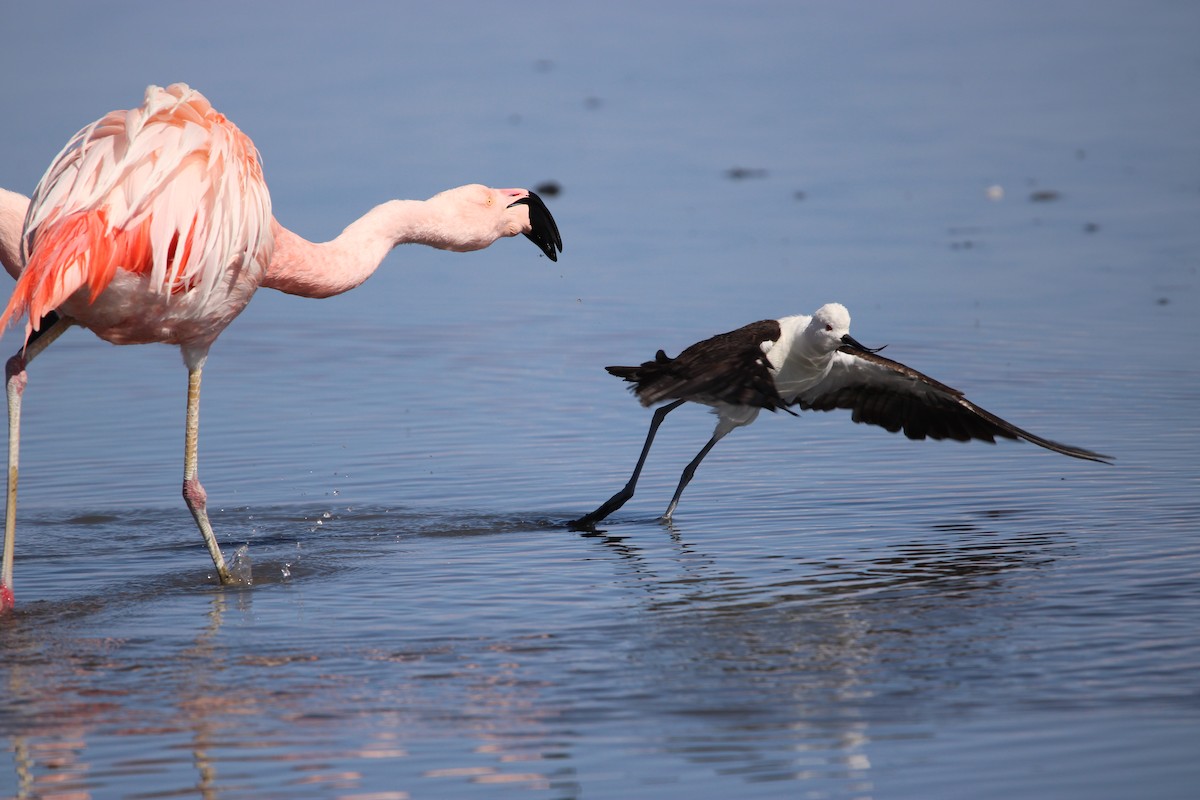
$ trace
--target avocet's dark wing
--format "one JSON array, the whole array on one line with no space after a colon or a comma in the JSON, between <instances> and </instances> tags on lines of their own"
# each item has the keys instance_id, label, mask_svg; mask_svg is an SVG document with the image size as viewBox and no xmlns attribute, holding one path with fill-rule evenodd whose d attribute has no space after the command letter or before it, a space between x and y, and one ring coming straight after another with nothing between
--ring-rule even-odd
<instances>
[{"instance_id":1,"label":"avocet's dark wing","mask_svg":"<svg viewBox=\"0 0 1200 800\"><path fill-rule=\"evenodd\" d=\"M780 397L769 369L763 346L778 341L781 332L778 320L762 320L693 344L672 359L660 349L654 359L635 367L609 366L607 372L634 384L632 389L643 405L650 406L662 401L679 399L708 404L722 403L774 410L787 407L787 403Z\"/></svg>"},{"instance_id":2,"label":"avocet's dark wing","mask_svg":"<svg viewBox=\"0 0 1200 800\"><path fill-rule=\"evenodd\" d=\"M977 440L994 442L997 437L1024 440L1052 451L1076 458L1106 463L1111 462L1111 457L1046 439L1019 428L969 401L962 393L896 361L849 346L844 346L834 354L832 369L823 381L799 395L796 400L803 409L819 410L850 409L854 422L877 425L891 432L903 431L909 439L951 439L960 441Z\"/></svg>"}]
</instances>

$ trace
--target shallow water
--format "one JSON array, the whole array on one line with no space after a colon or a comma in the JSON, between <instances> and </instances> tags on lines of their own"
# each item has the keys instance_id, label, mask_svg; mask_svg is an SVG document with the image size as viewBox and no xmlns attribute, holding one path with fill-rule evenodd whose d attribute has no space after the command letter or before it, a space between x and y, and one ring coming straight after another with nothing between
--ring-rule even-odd
<instances>
[{"instance_id":1,"label":"shallow water","mask_svg":"<svg viewBox=\"0 0 1200 800\"><path fill-rule=\"evenodd\" d=\"M310 238L329 236L372 203L477 179L497 186L559 181L563 194L546 198L564 234L565 254L553 265L524 240L461 256L404 248L361 290L319 303L263 292L216 346L205 372L200 468L227 556L246 544L254 585L221 589L179 494L185 372L169 348L113 348L74 331L33 364L24 422L15 612L0 621L0 797L420 798L425 797L1188 797L1199 779L1200 459L1197 262L1200 202L1197 12L1186 4L1033 4L974 11L952 4L817 7L749 3L730 9L697 3L685 18L640 5L574 13L534 3L512 20L491 9L465 27L436 9L402 20L390 6L298 7L294 19L256 19L229 37L220 5L177 26L176 42L132 41L161 21L29 7L5 11L28 36L0 52L5 75L55 41L60 56L34 76L0 85L0 97L25 113L0 133L0 185L28 191L61 143L86 119L135 100L145 82L188 79L249 132L263 152L279 217ZM698 407L676 410L662 428L635 498L594 533L569 532L565 523L609 497L631 470L650 417L601 367L634 362L759 318L810 311L830 299L848 304L859 340L957 387L983 406L1041 435L1115 455L1115 467L1068 460L1023 444L912 443L831 414L769 415L726 438L705 461L669 527L657 522L682 468L709 435L713 419Z\"/></svg>"}]
</instances>

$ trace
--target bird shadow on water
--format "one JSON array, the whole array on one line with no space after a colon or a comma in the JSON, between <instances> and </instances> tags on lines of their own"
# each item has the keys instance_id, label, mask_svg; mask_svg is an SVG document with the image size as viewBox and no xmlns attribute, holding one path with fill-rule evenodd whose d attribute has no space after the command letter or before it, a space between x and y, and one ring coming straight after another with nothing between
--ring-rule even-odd
<instances>
[{"instance_id":1,"label":"bird shadow on water","mask_svg":"<svg viewBox=\"0 0 1200 800\"><path fill-rule=\"evenodd\" d=\"M643 675L642 714L677 720L660 739L661 749L705 765L719 754L723 768L758 781L795 780L793 752L811 753L813 766L847 778L873 738L884 734L879 722L900 718L913 727L912 707L931 719L981 701L964 687L962 670L981 675L1004 674L1006 631L1020 624L1008 613L1041 578L1034 577L1075 552L1075 536L1044 524L1042 514L1015 510L969 510L882 530L839 529L832 525L732 527L728 520L677 519L671 524L624 519L606 530L576 532L580 540L610 558L625 594L641 609L636 627L618 632L630 639L631 671ZM995 688L983 679L981 692Z\"/></svg>"},{"instance_id":2,"label":"bird shadow on water","mask_svg":"<svg viewBox=\"0 0 1200 800\"><path fill-rule=\"evenodd\" d=\"M1040 531L1026 526L1030 512L1014 508L963 512L952 519L936 519L891 532L851 530L791 531L775 526L769 533L743 529L714 539L705 525L691 536L681 522L658 519L628 520L606 529L575 531L576 535L605 549L631 570L655 611L690 608L739 612L749 608L793 604L859 602L909 591L927 594L963 592L1013 570L1045 568L1073 550L1073 535L1055 526ZM738 546L752 532L758 541L746 549ZM663 571L663 555L671 560L674 571ZM661 531L662 536L650 539L637 536ZM811 547L814 535L821 538L819 547ZM761 541L765 536L770 543L765 550Z\"/></svg>"},{"instance_id":3,"label":"bird shadow on water","mask_svg":"<svg viewBox=\"0 0 1200 800\"><path fill-rule=\"evenodd\" d=\"M0 704L0 730L8 741L20 797L41 797L36 787L49 774L57 786L79 790L79 796L124 787L144 788L148 780L168 781L183 774L179 795L215 796L231 752L236 762L256 764L256 780L268 785L293 773L295 759L277 758L278 748L301 748L313 758L335 757L332 745L310 731L298 740L279 730L267 730L251 749L243 749L248 729L268 727L259 715L295 719L311 713L332 714L337 702L328 699L345 688L335 678L294 680L282 691L280 670L293 662L316 661L315 655L247 652L231 648L223 635L252 614L247 591L217 591L195 606L203 615L197 623L175 632L172 645L163 647L154 635L110 635L92 628L64 637L60 627L26 624L28 617L7 624L3 680L6 704ZM102 742L130 755L95 769L95 744ZM254 678L274 682L274 691L266 691Z\"/></svg>"}]
</instances>

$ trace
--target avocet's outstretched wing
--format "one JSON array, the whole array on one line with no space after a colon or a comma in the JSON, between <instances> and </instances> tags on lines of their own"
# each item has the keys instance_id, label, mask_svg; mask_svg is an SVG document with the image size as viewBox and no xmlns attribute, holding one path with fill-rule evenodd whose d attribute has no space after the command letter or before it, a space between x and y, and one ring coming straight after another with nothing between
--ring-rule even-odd
<instances>
[{"instance_id":1,"label":"avocet's outstretched wing","mask_svg":"<svg viewBox=\"0 0 1200 800\"><path fill-rule=\"evenodd\" d=\"M1023 440L1064 455L1085 460L1109 463L1112 457L1043 438L1014 425L971 402L962 392L939 382L910 367L879 355L847 346L835 353L832 366L826 378L795 398L801 408L822 411L849 409L855 422L877 425L891 432L903 431L909 439L942 439L995 441L997 437Z\"/></svg>"}]
</instances>

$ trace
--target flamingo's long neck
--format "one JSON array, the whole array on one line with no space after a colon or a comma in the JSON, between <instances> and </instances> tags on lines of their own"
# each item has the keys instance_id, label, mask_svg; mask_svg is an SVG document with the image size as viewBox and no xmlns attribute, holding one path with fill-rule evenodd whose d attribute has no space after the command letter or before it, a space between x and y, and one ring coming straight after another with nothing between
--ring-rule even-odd
<instances>
[{"instance_id":1,"label":"flamingo's long neck","mask_svg":"<svg viewBox=\"0 0 1200 800\"><path fill-rule=\"evenodd\" d=\"M401 243L418 243L438 247L447 244L439 233L442 227L427 201L393 200L379 205L351 224L333 241L314 244L275 222L275 251L262 286L297 295L316 298L332 296L355 288L371 276L392 248Z\"/></svg>"},{"instance_id":2,"label":"flamingo's long neck","mask_svg":"<svg viewBox=\"0 0 1200 800\"><path fill-rule=\"evenodd\" d=\"M0 263L13 278L18 277L21 269L20 258L20 244L23 222L30 199L23 195L0 188Z\"/></svg>"},{"instance_id":3,"label":"flamingo's long neck","mask_svg":"<svg viewBox=\"0 0 1200 800\"><path fill-rule=\"evenodd\" d=\"M393 247L406 242L445 246L442 224L426 201L392 200L376 207L350 225L334 240L324 243L313 243L274 222L275 246L274 255L262 285L288 293L308 297L328 297L354 288L370 277ZM29 200L23 195L0 188L0 264L15 279L21 271L20 244L23 223Z\"/></svg>"}]
</instances>

